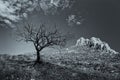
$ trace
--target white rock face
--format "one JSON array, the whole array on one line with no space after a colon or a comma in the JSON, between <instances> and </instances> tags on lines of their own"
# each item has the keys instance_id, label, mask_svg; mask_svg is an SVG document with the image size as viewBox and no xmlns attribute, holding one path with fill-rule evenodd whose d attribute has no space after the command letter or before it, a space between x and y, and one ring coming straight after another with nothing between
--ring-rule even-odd
<instances>
[{"instance_id":1,"label":"white rock face","mask_svg":"<svg viewBox=\"0 0 120 80\"><path fill-rule=\"evenodd\" d=\"M81 38L77 40L76 46L79 46L88 44L89 40L90 39L86 39L82 37Z\"/></svg>"},{"instance_id":2,"label":"white rock face","mask_svg":"<svg viewBox=\"0 0 120 80\"><path fill-rule=\"evenodd\" d=\"M106 42L102 41L98 38L93 37L89 39L86 39L82 37L81 38L77 40L76 46L87 46L91 48L93 48L97 50L103 50L101 51L111 52L116 54L117 52L114 50L110 48L110 47Z\"/></svg>"}]
</instances>

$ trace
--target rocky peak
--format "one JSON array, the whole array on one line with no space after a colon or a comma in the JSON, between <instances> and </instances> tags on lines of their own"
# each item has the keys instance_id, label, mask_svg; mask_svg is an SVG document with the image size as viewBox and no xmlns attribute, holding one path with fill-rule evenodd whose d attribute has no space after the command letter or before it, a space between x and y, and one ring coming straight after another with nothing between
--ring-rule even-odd
<instances>
[{"instance_id":1,"label":"rocky peak","mask_svg":"<svg viewBox=\"0 0 120 80\"><path fill-rule=\"evenodd\" d=\"M111 49L109 45L107 45L109 44L105 42L100 40L99 38L93 37L89 39L84 39L86 38L82 37L81 38L77 40L76 46L85 46L98 50L109 52L113 53L117 53L115 50Z\"/></svg>"}]
</instances>

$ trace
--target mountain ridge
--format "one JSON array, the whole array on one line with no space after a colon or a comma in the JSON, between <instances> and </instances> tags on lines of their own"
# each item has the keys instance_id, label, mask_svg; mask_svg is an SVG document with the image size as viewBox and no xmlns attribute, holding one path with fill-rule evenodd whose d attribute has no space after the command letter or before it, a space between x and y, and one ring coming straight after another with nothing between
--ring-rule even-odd
<instances>
[{"instance_id":1,"label":"mountain ridge","mask_svg":"<svg viewBox=\"0 0 120 80\"><path fill-rule=\"evenodd\" d=\"M116 50L111 49L111 48L108 43L105 42L100 39L101 38L91 37L90 39L86 39L83 37L82 37L78 39L75 45L77 47L82 46L86 46L90 48L92 48L96 50L105 51L105 52L117 54L119 52L114 51Z\"/></svg>"}]
</instances>

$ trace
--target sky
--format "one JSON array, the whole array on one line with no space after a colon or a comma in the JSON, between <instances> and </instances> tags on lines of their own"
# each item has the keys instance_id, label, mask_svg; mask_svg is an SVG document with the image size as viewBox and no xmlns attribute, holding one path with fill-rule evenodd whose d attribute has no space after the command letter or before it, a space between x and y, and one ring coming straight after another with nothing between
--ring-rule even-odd
<instances>
[{"instance_id":1,"label":"sky","mask_svg":"<svg viewBox=\"0 0 120 80\"><path fill-rule=\"evenodd\" d=\"M118 51L120 51L120 47L119 43L120 39L119 35L120 31L120 26L119 21L120 17L119 13L120 15L120 8L119 1L117 0L93 0L89 1L87 0L83 1L85 0L79 0L82 2L80 2L83 10L84 9L87 13L87 15L85 15L86 20L82 26L81 24L81 28L77 29L80 34L84 37L85 35L85 37L89 37L93 36L98 37L102 40L108 42L111 47L112 48ZM81 29L83 30L80 30Z\"/></svg>"},{"instance_id":2,"label":"sky","mask_svg":"<svg viewBox=\"0 0 120 80\"><path fill-rule=\"evenodd\" d=\"M51 0L51 2L50 7L46 6L44 2L42 3L41 4L42 11L33 11L29 14L28 14L26 19L21 21L16 24L18 26L23 26L22 22L27 22L32 23L38 25L41 23L44 23L51 27L55 24L59 25L58 26L58 29L64 33L68 32L73 35L74 35L74 39L73 37L70 41L69 40L67 46L70 46L75 45L76 41L81 37L89 38L94 37L100 38L103 41L107 42L110 46L113 49L119 52L120 52L120 47L119 43L120 39L119 35L120 33L120 26L119 22L120 16L120 9L119 0L70 0L72 1L73 1L71 5L67 1L70 1L68 0L66 0L66 3L59 11L58 2L52 2L53 0ZM34 48L32 44L29 44L21 42L22 43L17 43L15 50L16 51L15 53L24 53L34 51ZM60 0L55 0L57 1L59 1ZM64 6L66 5L68 5L68 6ZM58 10L55 9L57 8ZM12 52L14 53L14 51ZM52 8L54 9L51 9Z\"/></svg>"}]
</instances>

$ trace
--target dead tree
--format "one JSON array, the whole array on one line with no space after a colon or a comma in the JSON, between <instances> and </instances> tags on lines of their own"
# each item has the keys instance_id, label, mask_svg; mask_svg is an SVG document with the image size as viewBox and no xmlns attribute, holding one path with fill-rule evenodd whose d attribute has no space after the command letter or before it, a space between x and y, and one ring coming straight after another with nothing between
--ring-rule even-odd
<instances>
[{"instance_id":1,"label":"dead tree","mask_svg":"<svg viewBox=\"0 0 120 80\"><path fill-rule=\"evenodd\" d=\"M20 33L18 34L21 38L23 41L28 42L32 42L34 45L36 52L37 57L35 63L36 64L37 63L41 63L42 61L41 60L40 53L44 48L48 47L52 47L56 45L57 46L64 46L66 42L65 36L60 33L56 28L55 26L54 30L51 30L47 29L47 27L43 24L42 24L38 27L36 27L32 25L28 24L29 25L24 26L22 31L19 30L18 32Z\"/></svg>"}]
</instances>

